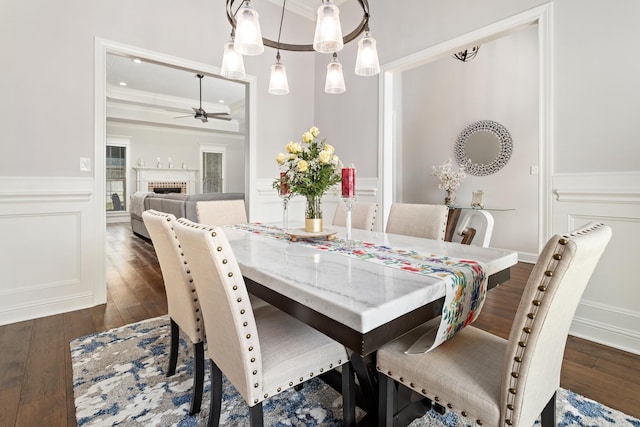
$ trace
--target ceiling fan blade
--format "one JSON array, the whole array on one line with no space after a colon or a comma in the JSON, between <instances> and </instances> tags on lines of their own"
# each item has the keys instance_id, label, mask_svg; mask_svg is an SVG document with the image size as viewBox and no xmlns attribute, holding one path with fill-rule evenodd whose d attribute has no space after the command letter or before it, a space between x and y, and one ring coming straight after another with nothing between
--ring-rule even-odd
<instances>
[{"instance_id":1,"label":"ceiling fan blade","mask_svg":"<svg viewBox=\"0 0 640 427\"><path fill-rule=\"evenodd\" d=\"M180 118L193 117L193 115L191 114L187 115L186 115L174 117L175 118Z\"/></svg>"},{"instance_id":2,"label":"ceiling fan blade","mask_svg":"<svg viewBox=\"0 0 640 427\"><path fill-rule=\"evenodd\" d=\"M212 119L223 120L227 121L231 121L232 119L229 117L223 117L215 115L209 115L208 117Z\"/></svg>"}]
</instances>

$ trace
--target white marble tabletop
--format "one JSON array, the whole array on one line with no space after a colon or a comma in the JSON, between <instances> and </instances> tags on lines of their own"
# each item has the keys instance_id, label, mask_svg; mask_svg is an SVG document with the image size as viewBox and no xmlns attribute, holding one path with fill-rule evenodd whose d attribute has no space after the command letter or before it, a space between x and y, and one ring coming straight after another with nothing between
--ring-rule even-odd
<instances>
[{"instance_id":1,"label":"white marble tabletop","mask_svg":"<svg viewBox=\"0 0 640 427\"><path fill-rule=\"evenodd\" d=\"M225 226L224 231L229 240L244 276L319 312L361 333L365 333L419 307L434 301L445 295L445 287L442 279L389 267L339 254L321 251L302 244L270 238L231 228ZM353 229L352 239L366 241L399 249L413 250L479 261L487 266L486 274L490 275L510 267L517 263L517 252L506 250L480 247L413 237L380 233ZM331 226L326 228L336 229L339 237L346 238L345 228Z\"/></svg>"}]
</instances>

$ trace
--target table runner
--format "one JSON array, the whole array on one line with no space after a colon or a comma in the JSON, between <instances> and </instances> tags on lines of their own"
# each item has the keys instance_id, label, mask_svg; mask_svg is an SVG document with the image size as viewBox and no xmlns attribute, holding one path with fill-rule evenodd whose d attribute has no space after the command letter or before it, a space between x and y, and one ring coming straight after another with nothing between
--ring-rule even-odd
<instances>
[{"instance_id":1,"label":"table runner","mask_svg":"<svg viewBox=\"0 0 640 427\"><path fill-rule=\"evenodd\" d=\"M436 254L396 248L365 241L356 241L355 245L348 245L346 240L339 238L331 240L298 240L295 244L312 247L322 251L344 255L398 269L443 279L446 287L445 300L439 327L428 332L416 341L416 345L411 347L411 354L428 351L436 347L476 319L480 312L485 299L487 287L486 266L476 260L464 260ZM228 227L275 239L290 241L290 237L280 227L259 223L233 225Z\"/></svg>"}]
</instances>

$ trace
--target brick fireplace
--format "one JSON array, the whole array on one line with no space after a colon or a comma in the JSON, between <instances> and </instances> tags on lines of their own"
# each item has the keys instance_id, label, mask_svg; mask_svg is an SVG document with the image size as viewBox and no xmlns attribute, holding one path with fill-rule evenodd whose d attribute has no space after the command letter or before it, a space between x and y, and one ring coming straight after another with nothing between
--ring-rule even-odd
<instances>
[{"instance_id":1,"label":"brick fireplace","mask_svg":"<svg viewBox=\"0 0 640 427\"><path fill-rule=\"evenodd\" d=\"M200 192L198 177L198 170L194 169L169 168L165 169L159 168L148 168L136 167L136 191L155 192L156 188L160 192L177 192L185 194L196 194Z\"/></svg>"}]
</instances>

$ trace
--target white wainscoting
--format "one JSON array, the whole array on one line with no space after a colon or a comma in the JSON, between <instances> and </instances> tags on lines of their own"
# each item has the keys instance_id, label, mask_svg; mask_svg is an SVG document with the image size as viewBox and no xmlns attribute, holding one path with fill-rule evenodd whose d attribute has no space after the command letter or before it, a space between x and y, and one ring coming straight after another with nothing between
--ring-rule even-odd
<instances>
[{"instance_id":1,"label":"white wainscoting","mask_svg":"<svg viewBox=\"0 0 640 427\"><path fill-rule=\"evenodd\" d=\"M273 180L261 178L257 184L257 195L256 199L253 203L257 203L257 210L258 214L248 219L253 222L257 221L266 222L278 222L283 220L283 205L282 200L277 193L272 187ZM361 201L372 202L377 202L378 192L378 180L375 178L358 178L357 182L356 195L357 199ZM337 204L338 205L340 193L340 188L335 191L327 192L323 198L323 220L325 225L330 225L332 221ZM290 222L304 222L305 199L299 195L291 199L288 206L288 216Z\"/></svg>"},{"instance_id":2,"label":"white wainscoting","mask_svg":"<svg viewBox=\"0 0 640 427\"><path fill-rule=\"evenodd\" d=\"M561 233L591 221L603 222L613 228L613 236L595 271L578 308L571 329L571 334L640 355L640 287L637 282L640 272L634 269L638 264L638 237L640 233L640 172L623 172L618 173L566 174L556 175L553 180L555 199L553 209L553 233Z\"/></svg>"},{"instance_id":3,"label":"white wainscoting","mask_svg":"<svg viewBox=\"0 0 640 427\"><path fill-rule=\"evenodd\" d=\"M95 274L104 268L103 251L97 250L104 242L98 240L99 233L95 232L93 205L93 178L26 177L0 177L0 269L2 276L0 283L0 324L6 324L94 306L106 301L104 283L99 283L104 274Z\"/></svg>"}]
</instances>

